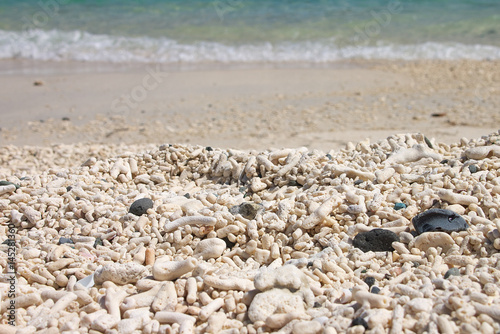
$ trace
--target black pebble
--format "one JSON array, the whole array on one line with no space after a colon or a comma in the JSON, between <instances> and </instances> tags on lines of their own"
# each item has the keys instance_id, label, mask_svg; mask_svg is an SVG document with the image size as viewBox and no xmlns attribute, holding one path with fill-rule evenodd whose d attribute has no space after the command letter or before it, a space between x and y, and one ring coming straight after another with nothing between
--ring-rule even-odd
<instances>
[{"instance_id":1,"label":"black pebble","mask_svg":"<svg viewBox=\"0 0 500 334\"><path fill-rule=\"evenodd\" d=\"M59 244L64 244L68 243L70 244L74 244L73 240L69 238L61 237L59 240Z\"/></svg>"},{"instance_id":2,"label":"black pebble","mask_svg":"<svg viewBox=\"0 0 500 334\"><path fill-rule=\"evenodd\" d=\"M363 183L364 181L360 179L359 179L355 181L354 180L354 185L359 185Z\"/></svg>"},{"instance_id":3,"label":"black pebble","mask_svg":"<svg viewBox=\"0 0 500 334\"><path fill-rule=\"evenodd\" d=\"M314 308L318 308L322 306L321 303L317 302L315 302L313 306Z\"/></svg>"},{"instance_id":4,"label":"black pebble","mask_svg":"<svg viewBox=\"0 0 500 334\"><path fill-rule=\"evenodd\" d=\"M370 292L374 294L378 294L380 292L380 288L376 287L378 286L373 286L370 291Z\"/></svg>"},{"instance_id":5,"label":"black pebble","mask_svg":"<svg viewBox=\"0 0 500 334\"><path fill-rule=\"evenodd\" d=\"M477 165L469 165L468 168L471 173L475 173L478 172L478 168Z\"/></svg>"},{"instance_id":6,"label":"black pebble","mask_svg":"<svg viewBox=\"0 0 500 334\"><path fill-rule=\"evenodd\" d=\"M452 268L450 269L445 273L444 278L446 279L453 275L454 276L460 276L460 272L458 268Z\"/></svg>"},{"instance_id":7,"label":"black pebble","mask_svg":"<svg viewBox=\"0 0 500 334\"><path fill-rule=\"evenodd\" d=\"M151 199L147 198L141 198L132 203L130 207L129 212L135 215L140 216L146 213L148 209L152 208L153 206L153 202Z\"/></svg>"},{"instance_id":8,"label":"black pebble","mask_svg":"<svg viewBox=\"0 0 500 334\"><path fill-rule=\"evenodd\" d=\"M72 187L71 186L67 186L66 189L68 192L72 190Z\"/></svg>"},{"instance_id":9,"label":"black pebble","mask_svg":"<svg viewBox=\"0 0 500 334\"><path fill-rule=\"evenodd\" d=\"M420 234L426 232L431 232L440 231L449 233L455 231L462 231L467 229L468 225L464 218L454 212L450 210L443 209L433 208L417 215L412 219L412 223L417 233Z\"/></svg>"},{"instance_id":10,"label":"black pebble","mask_svg":"<svg viewBox=\"0 0 500 334\"><path fill-rule=\"evenodd\" d=\"M370 287L375 284L375 278L371 276L367 276L366 278L365 276L364 282Z\"/></svg>"},{"instance_id":11,"label":"black pebble","mask_svg":"<svg viewBox=\"0 0 500 334\"><path fill-rule=\"evenodd\" d=\"M208 146L206 148L207 151L213 151L212 147Z\"/></svg>"},{"instance_id":12,"label":"black pebble","mask_svg":"<svg viewBox=\"0 0 500 334\"><path fill-rule=\"evenodd\" d=\"M353 319L350 326L351 327L359 325L361 325L366 329L368 329L368 325L366 321L363 318L359 317L354 319Z\"/></svg>"},{"instance_id":13,"label":"black pebble","mask_svg":"<svg viewBox=\"0 0 500 334\"><path fill-rule=\"evenodd\" d=\"M81 199L78 195L77 197L76 195L75 200L77 200L77 201Z\"/></svg>"},{"instance_id":14,"label":"black pebble","mask_svg":"<svg viewBox=\"0 0 500 334\"><path fill-rule=\"evenodd\" d=\"M399 241L399 237L393 232L389 230L381 229L376 228L370 231L358 233L353 240L353 246L359 248L364 252L373 251L393 251L392 242Z\"/></svg>"}]
</instances>

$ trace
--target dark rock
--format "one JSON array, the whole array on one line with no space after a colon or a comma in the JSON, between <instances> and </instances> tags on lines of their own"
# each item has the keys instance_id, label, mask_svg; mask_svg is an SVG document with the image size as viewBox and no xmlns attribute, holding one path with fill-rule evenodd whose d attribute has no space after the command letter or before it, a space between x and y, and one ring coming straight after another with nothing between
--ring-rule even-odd
<instances>
[{"instance_id":1,"label":"dark rock","mask_svg":"<svg viewBox=\"0 0 500 334\"><path fill-rule=\"evenodd\" d=\"M208 151L213 151L213 148L209 146L207 146L206 149Z\"/></svg>"},{"instance_id":2,"label":"dark rock","mask_svg":"<svg viewBox=\"0 0 500 334\"><path fill-rule=\"evenodd\" d=\"M148 209L152 208L153 206L153 202L151 199L147 198L142 198L133 202L131 206L130 207L129 212L135 215L140 216L146 213Z\"/></svg>"},{"instance_id":3,"label":"dark rock","mask_svg":"<svg viewBox=\"0 0 500 334\"><path fill-rule=\"evenodd\" d=\"M406 208L406 204L402 203L395 203L394 208L394 210L399 210L404 209Z\"/></svg>"},{"instance_id":4,"label":"dark rock","mask_svg":"<svg viewBox=\"0 0 500 334\"><path fill-rule=\"evenodd\" d=\"M365 329L369 329L369 327L367 323L363 318L359 317L353 319L350 325L350 327L353 327L358 325L362 325Z\"/></svg>"},{"instance_id":5,"label":"dark rock","mask_svg":"<svg viewBox=\"0 0 500 334\"><path fill-rule=\"evenodd\" d=\"M475 173L478 172L479 169L478 169L477 165L469 165L468 168L471 173Z\"/></svg>"},{"instance_id":6,"label":"dark rock","mask_svg":"<svg viewBox=\"0 0 500 334\"><path fill-rule=\"evenodd\" d=\"M374 285L376 281L375 282L375 278L371 276L366 276L368 277L365 277L364 281L369 287L369 288L373 285Z\"/></svg>"},{"instance_id":7,"label":"dark rock","mask_svg":"<svg viewBox=\"0 0 500 334\"><path fill-rule=\"evenodd\" d=\"M369 291L374 294L378 294L380 292L380 288L379 288L376 286L372 286L371 290Z\"/></svg>"},{"instance_id":8,"label":"dark rock","mask_svg":"<svg viewBox=\"0 0 500 334\"><path fill-rule=\"evenodd\" d=\"M59 240L59 244L61 245L62 244L66 244L66 243L70 244L74 244L73 240L70 238L61 237Z\"/></svg>"},{"instance_id":9,"label":"dark rock","mask_svg":"<svg viewBox=\"0 0 500 334\"><path fill-rule=\"evenodd\" d=\"M16 184L15 183L3 180L1 181L0 182L0 186L13 185L17 188L15 189L19 189L20 187L20 185Z\"/></svg>"},{"instance_id":10,"label":"dark rock","mask_svg":"<svg viewBox=\"0 0 500 334\"><path fill-rule=\"evenodd\" d=\"M447 115L447 114L443 112L439 113L439 112L437 113L432 113L431 116L434 117L443 117Z\"/></svg>"},{"instance_id":11,"label":"dark rock","mask_svg":"<svg viewBox=\"0 0 500 334\"><path fill-rule=\"evenodd\" d=\"M399 237L393 232L389 230L381 229L376 228L370 231L358 233L353 240L353 246L359 248L364 252L373 251L393 251L392 242L399 241Z\"/></svg>"},{"instance_id":12,"label":"dark rock","mask_svg":"<svg viewBox=\"0 0 500 334\"><path fill-rule=\"evenodd\" d=\"M321 303L317 302L315 302L313 306L314 308L318 308L322 306Z\"/></svg>"},{"instance_id":13,"label":"dark rock","mask_svg":"<svg viewBox=\"0 0 500 334\"><path fill-rule=\"evenodd\" d=\"M424 136L424 140L426 144L429 148L433 149L433 146L431 142L428 138Z\"/></svg>"},{"instance_id":14,"label":"dark rock","mask_svg":"<svg viewBox=\"0 0 500 334\"><path fill-rule=\"evenodd\" d=\"M68 117L64 117L63 116L62 121L70 121L70 118Z\"/></svg>"},{"instance_id":15,"label":"dark rock","mask_svg":"<svg viewBox=\"0 0 500 334\"><path fill-rule=\"evenodd\" d=\"M97 237L95 241L93 246L94 246L95 249L98 246L103 246L103 242L101 238L99 237Z\"/></svg>"},{"instance_id":16,"label":"dark rock","mask_svg":"<svg viewBox=\"0 0 500 334\"><path fill-rule=\"evenodd\" d=\"M357 179L358 180L354 181L354 185L359 185L363 183L364 181L365 180Z\"/></svg>"},{"instance_id":17,"label":"dark rock","mask_svg":"<svg viewBox=\"0 0 500 334\"><path fill-rule=\"evenodd\" d=\"M460 272L458 268L452 268L450 269L445 273L444 278L446 279L453 275L454 276L460 276Z\"/></svg>"},{"instance_id":18,"label":"dark rock","mask_svg":"<svg viewBox=\"0 0 500 334\"><path fill-rule=\"evenodd\" d=\"M66 189L68 192L72 190L72 187L71 186L67 186Z\"/></svg>"},{"instance_id":19,"label":"dark rock","mask_svg":"<svg viewBox=\"0 0 500 334\"><path fill-rule=\"evenodd\" d=\"M232 242L226 237L222 238L222 240L224 240L226 244L226 247L230 249L231 249L237 244L233 242Z\"/></svg>"},{"instance_id":20,"label":"dark rock","mask_svg":"<svg viewBox=\"0 0 500 334\"><path fill-rule=\"evenodd\" d=\"M450 210L443 209L433 208L417 215L412 219L412 223L414 227L418 234L426 232L433 232L438 231L445 232L449 233L455 231L462 231L467 229L468 225L464 218L454 212Z\"/></svg>"},{"instance_id":21,"label":"dark rock","mask_svg":"<svg viewBox=\"0 0 500 334\"><path fill-rule=\"evenodd\" d=\"M237 206L230 208L230 212L234 215L239 214L243 217L250 220L254 219L257 213L261 208L261 205L249 202L245 202Z\"/></svg>"}]
</instances>

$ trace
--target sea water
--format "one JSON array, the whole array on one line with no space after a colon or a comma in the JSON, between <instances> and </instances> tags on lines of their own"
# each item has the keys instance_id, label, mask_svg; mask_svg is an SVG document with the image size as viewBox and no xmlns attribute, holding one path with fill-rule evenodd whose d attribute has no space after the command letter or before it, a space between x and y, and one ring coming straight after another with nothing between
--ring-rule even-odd
<instances>
[{"instance_id":1,"label":"sea water","mask_svg":"<svg viewBox=\"0 0 500 334\"><path fill-rule=\"evenodd\" d=\"M130 62L191 63L268 63L297 62L320 63L356 58L371 59L500 59L500 0L289 0L135 0L0 0L0 59L74 60L124 63Z\"/></svg>"}]
</instances>

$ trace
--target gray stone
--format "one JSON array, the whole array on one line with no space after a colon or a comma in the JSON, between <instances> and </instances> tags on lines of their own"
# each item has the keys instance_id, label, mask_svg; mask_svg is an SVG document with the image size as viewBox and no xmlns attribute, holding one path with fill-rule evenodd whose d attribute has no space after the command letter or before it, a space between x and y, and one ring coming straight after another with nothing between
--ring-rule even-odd
<instances>
[{"instance_id":1,"label":"gray stone","mask_svg":"<svg viewBox=\"0 0 500 334\"><path fill-rule=\"evenodd\" d=\"M135 215L140 216L146 213L148 209L152 208L153 206L153 202L151 199L147 198L142 198L133 202L131 206L130 207L129 212Z\"/></svg>"},{"instance_id":2,"label":"gray stone","mask_svg":"<svg viewBox=\"0 0 500 334\"><path fill-rule=\"evenodd\" d=\"M468 225L464 218L455 212L450 210L442 209L438 209L434 208L436 209L431 209L417 215L412 219L412 223L414 227L418 234L426 232L437 232L435 231L445 232L449 233L455 231L462 231L467 229Z\"/></svg>"}]
</instances>

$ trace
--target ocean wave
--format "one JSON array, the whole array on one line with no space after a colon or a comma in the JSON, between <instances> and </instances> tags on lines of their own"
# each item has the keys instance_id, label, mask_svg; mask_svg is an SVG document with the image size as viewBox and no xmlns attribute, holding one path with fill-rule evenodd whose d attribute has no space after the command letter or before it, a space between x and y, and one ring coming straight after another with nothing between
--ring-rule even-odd
<instances>
[{"instance_id":1,"label":"ocean wave","mask_svg":"<svg viewBox=\"0 0 500 334\"><path fill-rule=\"evenodd\" d=\"M57 30L48 31L36 29L22 32L0 30L0 59L7 59L64 60L93 61L120 63L131 62L154 63L201 63L212 62L227 63L292 62L322 63L354 58L369 59L399 59L403 60L436 59L452 60L461 59L483 60L490 59L500 59L500 47L485 45L469 45L451 42L447 43L428 42L419 44L407 45L380 43L374 46L344 45L332 41L289 42L231 45L214 42L199 42L191 44L184 44L168 38L130 37L92 34L81 31L64 32Z\"/></svg>"}]
</instances>

